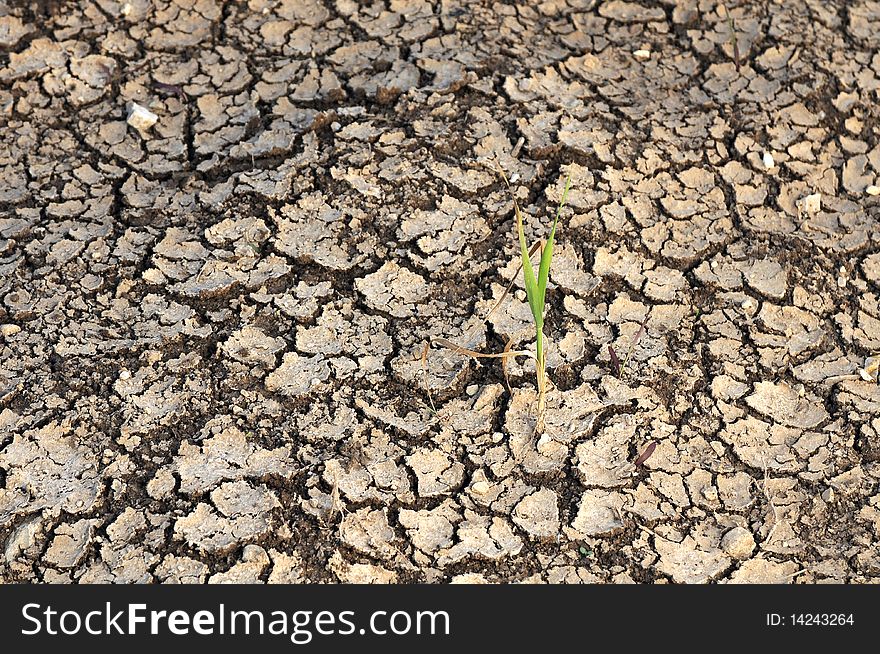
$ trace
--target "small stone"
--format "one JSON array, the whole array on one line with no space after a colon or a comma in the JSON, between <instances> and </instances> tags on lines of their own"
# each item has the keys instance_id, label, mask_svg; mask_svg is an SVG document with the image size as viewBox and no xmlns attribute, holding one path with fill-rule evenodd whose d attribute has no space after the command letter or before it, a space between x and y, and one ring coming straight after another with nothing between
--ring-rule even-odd
<instances>
[{"instance_id":1,"label":"small stone","mask_svg":"<svg viewBox=\"0 0 880 654\"><path fill-rule=\"evenodd\" d=\"M641 60L646 60L650 59L651 55L651 51L646 49L640 49L633 52L634 57Z\"/></svg>"},{"instance_id":2,"label":"small stone","mask_svg":"<svg viewBox=\"0 0 880 654\"><path fill-rule=\"evenodd\" d=\"M828 503L834 501L834 492L833 488L828 488L822 492L821 496L822 500Z\"/></svg>"},{"instance_id":3,"label":"small stone","mask_svg":"<svg viewBox=\"0 0 880 654\"><path fill-rule=\"evenodd\" d=\"M7 338L13 336L21 331L21 327L17 325L13 324L3 324L0 328L0 334Z\"/></svg>"},{"instance_id":4,"label":"small stone","mask_svg":"<svg viewBox=\"0 0 880 654\"><path fill-rule=\"evenodd\" d=\"M868 185L870 186L866 187L865 191L868 195L875 196L880 195L880 187L879 187L875 185Z\"/></svg>"},{"instance_id":5,"label":"small stone","mask_svg":"<svg viewBox=\"0 0 880 654\"><path fill-rule=\"evenodd\" d=\"M466 392L468 396L473 397L478 392L479 388L480 387L476 384L471 384L466 388Z\"/></svg>"},{"instance_id":6,"label":"small stone","mask_svg":"<svg viewBox=\"0 0 880 654\"><path fill-rule=\"evenodd\" d=\"M127 123L141 132L143 132L155 125L158 120L158 116L144 107L136 103L132 103L128 112Z\"/></svg>"},{"instance_id":7,"label":"small stone","mask_svg":"<svg viewBox=\"0 0 880 654\"><path fill-rule=\"evenodd\" d=\"M722 550L732 557L739 560L744 560L750 557L755 548L756 544L753 535L748 529L741 527L736 527L725 533L721 540L721 546Z\"/></svg>"},{"instance_id":8,"label":"small stone","mask_svg":"<svg viewBox=\"0 0 880 654\"><path fill-rule=\"evenodd\" d=\"M775 161L771 153L766 151L763 153L762 162L766 169L771 169L775 167Z\"/></svg>"}]
</instances>

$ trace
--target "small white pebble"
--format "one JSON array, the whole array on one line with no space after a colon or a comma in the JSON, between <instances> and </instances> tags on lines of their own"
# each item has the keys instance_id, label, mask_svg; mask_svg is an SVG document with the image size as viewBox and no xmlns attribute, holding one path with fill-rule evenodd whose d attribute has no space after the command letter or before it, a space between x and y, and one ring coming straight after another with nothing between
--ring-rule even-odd
<instances>
[{"instance_id":1,"label":"small white pebble","mask_svg":"<svg viewBox=\"0 0 880 654\"><path fill-rule=\"evenodd\" d=\"M753 299L749 298L741 302L741 306L744 310L749 311L755 308L755 303Z\"/></svg>"},{"instance_id":2,"label":"small white pebble","mask_svg":"<svg viewBox=\"0 0 880 654\"><path fill-rule=\"evenodd\" d=\"M121 13L123 16L127 16L131 13L132 9L132 7L130 3L125 3L121 9Z\"/></svg>"},{"instance_id":3,"label":"small white pebble","mask_svg":"<svg viewBox=\"0 0 880 654\"><path fill-rule=\"evenodd\" d=\"M158 115L152 112L148 109L136 103L132 103L128 112L127 123L141 132L146 131L158 122Z\"/></svg>"},{"instance_id":4,"label":"small white pebble","mask_svg":"<svg viewBox=\"0 0 880 654\"><path fill-rule=\"evenodd\" d=\"M762 160L764 165L766 169L772 169L775 165L775 161L771 153L764 151Z\"/></svg>"},{"instance_id":5,"label":"small white pebble","mask_svg":"<svg viewBox=\"0 0 880 654\"><path fill-rule=\"evenodd\" d=\"M476 384L471 384L466 388L466 392L468 396L473 397L478 392L479 388L480 387Z\"/></svg>"},{"instance_id":6,"label":"small white pebble","mask_svg":"<svg viewBox=\"0 0 880 654\"><path fill-rule=\"evenodd\" d=\"M504 437L503 433L499 432L495 432L492 436L492 441L495 443L500 443L504 438Z\"/></svg>"},{"instance_id":7,"label":"small white pebble","mask_svg":"<svg viewBox=\"0 0 880 654\"><path fill-rule=\"evenodd\" d=\"M879 187L875 185L870 185L866 188L866 192L868 195L875 196L880 195L880 187Z\"/></svg>"},{"instance_id":8,"label":"small white pebble","mask_svg":"<svg viewBox=\"0 0 880 654\"><path fill-rule=\"evenodd\" d=\"M515 183L519 181L520 177L519 173L513 173L510 177L510 182L511 184Z\"/></svg>"},{"instance_id":9,"label":"small white pebble","mask_svg":"<svg viewBox=\"0 0 880 654\"><path fill-rule=\"evenodd\" d=\"M14 324L3 324L0 328L0 334L5 337L8 338L20 332L22 327Z\"/></svg>"},{"instance_id":10,"label":"small white pebble","mask_svg":"<svg viewBox=\"0 0 880 654\"><path fill-rule=\"evenodd\" d=\"M633 55L638 59L645 60L650 59L651 55L651 51L646 49L640 49L633 52Z\"/></svg>"},{"instance_id":11,"label":"small white pebble","mask_svg":"<svg viewBox=\"0 0 880 654\"><path fill-rule=\"evenodd\" d=\"M131 378L131 373L127 369L123 369L120 373L119 375L119 379L123 380L127 380Z\"/></svg>"}]
</instances>

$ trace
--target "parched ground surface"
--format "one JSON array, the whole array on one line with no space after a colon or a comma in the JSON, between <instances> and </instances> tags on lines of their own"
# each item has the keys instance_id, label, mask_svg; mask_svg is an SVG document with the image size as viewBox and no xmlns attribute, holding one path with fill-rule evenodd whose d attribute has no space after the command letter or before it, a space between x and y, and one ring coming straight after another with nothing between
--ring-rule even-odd
<instances>
[{"instance_id":1,"label":"parched ground surface","mask_svg":"<svg viewBox=\"0 0 880 654\"><path fill-rule=\"evenodd\" d=\"M62 582L480 582L864 582L880 580L880 390L873 356L880 348L880 109L880 3L866 0L727 2L735 29L716 0L506 2L301 0L107 0L0 2L0 578L5 581ZM552 390L543 434L534 434L534 372L525 358L510 366L511 392L496 361L481 365L439 348L427 359L427 376L438 411L432 412L419 358L426 339L441 338L486 351L528 347L534 337L521 287L488 321L482 320L517 269L512 203L493 167L499 161L526 211L531 241L543 235L568 173L574 184L559 232L547 313ZM609 344L623 357L646 318L623 380L610 375ZM634 462L652 441L657 448L642 466Z\"/></svg>"}]
</instances>

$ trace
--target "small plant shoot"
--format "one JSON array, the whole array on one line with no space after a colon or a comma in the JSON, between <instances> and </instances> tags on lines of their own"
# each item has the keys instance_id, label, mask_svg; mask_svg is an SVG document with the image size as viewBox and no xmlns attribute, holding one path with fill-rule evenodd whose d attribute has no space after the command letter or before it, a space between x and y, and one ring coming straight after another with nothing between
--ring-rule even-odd
<instances>
[{"instance_id":1,"label":"small plant shoot","mask_svg":"<svg viewBox=\"0 0 880 654\"><path fill-rule=\"evenodd\" d=\"M520 246L524 285L528 302L536 330L536 346L535 357L538 392L537 421L537 431L543 431L543 419L546 403L547 382L546 369L546 347L543 334L545 303L556 230L562 210L566 202L571 182L570 174L566 179L564 190L546 241L539 245L540 258L537 277L535 273L524 231L522 212L515 198L513 198L518 238ZM501 175L510 190L510 185L502 170Z\"/></svg>"},{"instance_id":2,"label":"small plant shoot","mask_svg":"<svg viewBox=\"0 0 880 654\"><path fill-rule=\"evenodd\" d=\"M527 299L535 326L536 342L535 352L511 349L512 342L508 342L502 353L483 353L459 346L443 338L434 338L425 344L421 357L426 389L432 409L436 412L428 378L427 357L431 345L435 345L475 359L486 358L501 358L506 380L507 376L506 362L509 357L528 356L535 360L538 393L536 431L543 432L548 382L546 371L547 346L543 332L546 296L556 231L571 185L571 175L566 178L563 193L546 241L539 241L529 247L525 236L523 216L506 176L499 166L499 171L513 199L521 261L517 271L502 295L485 317L486 320L501 304L509 293L521 268ZM537 274L530 258L537 252L540 256Z\"/></svg>"}]
</instances>

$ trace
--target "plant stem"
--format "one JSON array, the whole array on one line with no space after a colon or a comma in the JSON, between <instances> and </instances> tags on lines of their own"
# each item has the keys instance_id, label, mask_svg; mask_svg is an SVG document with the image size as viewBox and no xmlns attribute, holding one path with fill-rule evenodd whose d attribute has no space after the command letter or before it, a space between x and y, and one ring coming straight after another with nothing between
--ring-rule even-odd
<instances>
[{"instance_id":1,"label":"plant stem","mask_svg":"<svg viewBox=\"0 0 880 654\"><path fill-rule=\"evenodd\" d=\"M536 373L538 392L538 401L536 427L536 432L541 433L544 428L544 418L546 391L546 360L543 341L543 331L542 326L539 326L536 334Z\"/></svg>"},{"instance_id":2,"label":"plant stem","mask_svg":"<svg viewBox=\"0 0 880 654\"><path fill-rule=\"evenodd\" d=\"M542 327L539 326L536 333L536 359L539 363L543 363L544 359L544 352Z\"/></svg>"}]
</instances>

